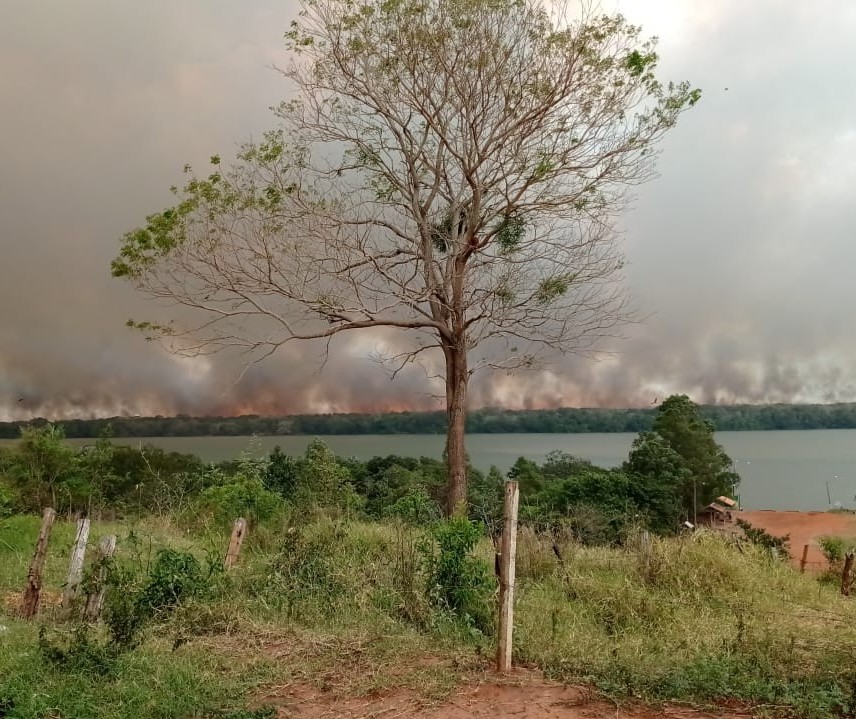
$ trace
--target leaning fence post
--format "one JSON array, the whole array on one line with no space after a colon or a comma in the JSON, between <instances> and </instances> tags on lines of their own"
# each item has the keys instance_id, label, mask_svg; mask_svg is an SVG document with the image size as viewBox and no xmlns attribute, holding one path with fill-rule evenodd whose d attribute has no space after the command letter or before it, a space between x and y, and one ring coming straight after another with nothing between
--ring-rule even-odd
<instances>
[{"instance_id":1,"label":"leaning fence post","mask_svg":"<svg viewBox=\"0 0 856 719\"><path fill-rule=\"evenodd\" d=\"M100 615L104 600L106 575L106 563L114 554L118 538L114 535L106 535L100 540L94 565L93 580L94 584L87 596L84 611L85 618L89 621L97 621Z\"/></svg>"},{"instance_id":2,"label":"leaning fence post","mask_svg":"<svg viewBox=\"0 0 856 719\"><path fill-rule=\"evenodd\" d=\"M504 523L501 544L499 600L499 620L497 654L497 671L502 672L510 670L512 662L513 630L513 613L516 555L517 537L517 521L519 498L519 490L517 481L507 481L504 490Z\"/></svg>"},{"instance_id":3,"label":"leaning fence post","mask_svg":"<svg viewBox=\"0 0 856 719\"><path fill-rule=\"evenodd\" d=\"M72 550L67 580L63 593L61 605L63 614L67 617L71 614L82 578L85 555L90 527L90 520L85 517L78 520L74 544Z\"/></svg>"},{"instance_id":4,"label":"leaning fence post","mask_svg":"<svg viewBox=\"0 0 856 719\"><path fill-rule=\"evenodd\" d=\"M241 548L247 529L247 521L243 518L238 518L234 523L232 532L224 563L224 568L228 570L236 564L240 553Z\"/></svg>"},{"instance_id":5,"label":"leaning fence post","mask_svg":"<svg viewBox=\"0 0 856 719\"><path fill-rule=\"evenodd\" d=\"M43 517L34 554L30 564L20 609L21 616L28 619L36 615L39 608L40 594L42 586L42 578L50 534L57 514L53 508L46 508L43 513Z\"/></svg>"},{"instance_id":6,"label":"leaning fence post","mask_svg":"<svg viewBox=\"0 0 856 719\"><path fill-rule=\"evenodd\" d=\"M805 544L803 549L802 556L800 562L800 572L805 574L805 570L807 562L807 558L809 549L809 545Z\"/></svg>"},{"instance_id":7,"label":"leaning fence post","mask_svg":"<svg viewBox=\"0 0 856 719\"><path fill-rule=\"evenodd\" d=\"M845 554L845 560L841 580L841 594L845 596L850 596L852 585L852 571L854 560L854 552L850 551Z\"/></svg>"}]
</instances>

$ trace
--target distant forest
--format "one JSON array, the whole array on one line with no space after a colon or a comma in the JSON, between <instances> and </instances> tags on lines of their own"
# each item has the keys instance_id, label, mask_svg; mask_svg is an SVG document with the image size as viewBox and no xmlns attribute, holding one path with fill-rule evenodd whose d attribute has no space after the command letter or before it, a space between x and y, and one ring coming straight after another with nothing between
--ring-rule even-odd
<instances>
[{"instance_id":1,"label":"distant forest","mask_svg":"<svg viewBox=\"0 0 856 719\"><path fill-rule=\"evenodd\" d=\"M280 417L248 415L236 417L118 417L103 419L58 421L68 438L94 438L104 434L116 437L290 435L395 434L441 434L445 432L445 414L439 411L372 414L297 415ZM468 433L564 433L621 432L636 433L650 429L657 409L653 407L646 409L587 409L569 408L538 410L509 410L488 408L472 411L467 422ZM702 413L720 431L815 429L856 429L856 403L824 405L714 405L702 407ZM46 424L45 418L30 421L0 423L0 438L17 438L20 426Z\"/></svg>"}]
</instances>

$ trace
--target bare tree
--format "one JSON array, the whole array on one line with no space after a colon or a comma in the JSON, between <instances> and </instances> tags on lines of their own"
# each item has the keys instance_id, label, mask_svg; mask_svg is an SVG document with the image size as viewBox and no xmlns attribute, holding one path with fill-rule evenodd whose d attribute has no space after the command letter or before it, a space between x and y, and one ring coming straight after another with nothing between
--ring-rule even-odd
<instances>
[{"instance_id":1,"label":"bare tree","mask_svg":"<svg viewBox=\"0 0 856 719\"><path fill-rule=\"evenodd\" d=\"M652 177L658 140L701 95L687 84L662 84L655 78L656 46L620 16L604 16L526 0L307 0L287 37L293 64L283 71L297 92L277 110L282 127L243 149L234 165L223 170L218 156L209 177L190 176L173 209L148 217L146 227L127 233L112 269L149 295L192 308L201 320L190 325L131 323L144 330L171 337L173 349L190 355L242 347L255 362L294 340L322 339L353 330L390 327L408 332L409 350L390 358L394 372L428 351L443 357L447 414L448 511L466 502L465 420L469 377L481 366L510 370L532 366L541 353L586 353L627 318L615 217L625 206L627 189Z\"/></svg>"}]
</instances>

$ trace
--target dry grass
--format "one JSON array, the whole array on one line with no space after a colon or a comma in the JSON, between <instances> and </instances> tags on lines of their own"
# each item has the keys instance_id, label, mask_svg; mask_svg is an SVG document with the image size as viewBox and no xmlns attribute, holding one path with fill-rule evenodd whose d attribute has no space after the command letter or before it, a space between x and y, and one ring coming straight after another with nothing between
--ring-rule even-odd
<instances>
[{"instance_id":1,"label":"dry grass","mask_svg":"<svg viewBox=\"0 0 856 719\"><path fill-rule=\"evenodd\" d=\"M516 648L518 660L535 664L553 675L576 680L591 679L608 691L656 697L670 696L711 700L739 697L754 701L767 694L786 704L800 704L807 715L821 715L832 705L847 700L853 670L848 659L856 645L856 605L751 546L738 547L721 536L703 532L680 539L653 540L647 568L637 549L614 550L576 548L571 559L541 581L523 582L518 596ZM808 695L815 691L824 695L814 708Z\"/></svg>"}]
</instances>

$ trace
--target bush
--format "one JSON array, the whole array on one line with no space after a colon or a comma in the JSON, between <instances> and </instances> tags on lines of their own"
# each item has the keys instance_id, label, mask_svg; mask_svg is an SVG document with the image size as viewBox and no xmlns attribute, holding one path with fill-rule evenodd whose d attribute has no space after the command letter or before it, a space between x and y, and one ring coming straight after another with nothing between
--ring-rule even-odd
<instances>
[{"instance_id":1,"label":"bush","mask_svg":"<svg viewBox=\"0 0 856 719\"><path fill-rule=\"evenodd\" d=\"M744 520L738 518L735 523L743 530L744 534L749 541L756 545L771 551L783 559L788 559L790 555L790 535L778 536L772 535L760 528L754 526L750 523Z\"/></svg>"},{"instance_id":2,"label":"bush","mask_svg":"<svg viewBox=\"0 0 856 719\"><path fill-rule=\"evenodd\" d=\"M493 608L491 598L494 586L490 571L484 563L470 554L483 534L483 526L464 517L454 517L435 524L432 528L432 536L437 546L425 543L422 548L429 582L428 593L434 604L440 608L452 612L467 624L483 633L489 632L493 621Z\"/></svg>"},{"instance_id":3,"label":"bush","mask_svg":"<svg viewBox=\"0 0 856 719\"><path fill-rule=\"evenodd\" d=\"M212 516L216 522L224 526L229 526L237 517L245 517L252 527L272 519L283 511L283 502L277 494L266 489L261 479L236 477L232 481L228 480L223 484L211 487L202 492L199 499L199 506L203 512Z\"/></svg>"},{"instance_id":4,"label":"bush","mask_svg":"<svg viewBox=\"0 0 856 719\"><path fill-rule=\"evenodd\" d=\"M0 484L0 519L10 516L12 514L15 504L15 498L11 490L6 487L2 484Z\"/></svg>"},{"instance_id":5,"label":"bush","mask_svg":"<svg viewBox=\"0 0 856 719\"><path fill-rule=\"evenodd\" d=\"M305 511L321 509L328 513L350 515L361 507L362 500L355 492L351 483L352 478L349 470L340 463L330 449L320 440L316 438L309 444L299 465L299 474L293 497L289 498L295 505Z\"/></svg>"},{"instance_id":6,"label":"bush","mask_svg":"<svg viewBox=\"0 0 856 719\"><path fill-rule=\"evenodd\" d=\"M832 569L843 563L846 552L853 551L856 541L836 536L824 536L819 538L818 542L822 552Z\"/></svg>"},{"instance_id":7,"label":"bush","mask_svg":"<svg viewBox=\"0 0 856 719\"><path fill-rule=\"evenodd\" d=\"M96 677L108 677L113 673L118 652L115 646L101 644L91 638L89 625L79 623L73 630L70 637L65 641L53 642L49 639L46 628L41 626L38 637L38 650L43 660L60 670L78 672Z\"/></svg>"},{"instance_id":8,"label":"bush","mask_svg":"<svg viewBox=\"0 0 856 719\"><path fill-rule=\"evenodd\" d=\"M119 652L135 648L141 640L143 630L149 622L174 610L182 603L205 594L211 589L218 565L211 561L206 571L193 555L165 548L157 554L154 564L146 575L141 577L130 570L121 568L114 564L109 566L104 612L104 620L110 633L110 642Z\"/></svg>"},{"instance_id":9,"label":"bush","mask_svg":"<svg viewBox=\"0 0 856 719\"><path fill-rule=\"evenodd\" d=\"M407 494L385 508L383 514L388 517L396 517L407 523L419 526L427 524L438 519L440 515L440 508L424 489L418 489Z\"/></svg>"},{"instance_id":10,"label":"bush","mask_svg":"<svg viewBox=\"0 0 856 719\"><path fill-rule=\"evenodd\" d=\"M516 576L520 579L540 580L553 574L559 564L558 557L554 548L556 544L553 535L548 533L539 533L531 527L524 526L518 531L516 566Z\"/></svg>"},{"instance_id":11,"label":"bush","mask_svg":"<svg viewBox=\"0 0 856 719\"><path fill-rule=\"evenodd\" d=\"M214 568L209 568L208 574L204 573L199 561L191 554L168 549L158 552L155 563L150 572L148 579L137 600L141 609L150 615L171 611L182 601L199 595L210 586L210 580Z\"/></svg>"},{"instance_id":12,"label":"bush","mask_svg":"<svg viewBox=\"0 0 856 719\"><path fill-rule=\"evenodd\" d=\"M291 527L286 532L280 550L268 566L264 581L252 583L251 589L264 597L268 604L278 607L284 606L289 617L301 616L320 608L323 614L330 613L337 599L344 593L345 587L335 565L334 549L341 541L341 537L337 536L337 528L331 523L322 523L319 531L311 531L320 527Z\"/></svg>"},{"instance_id":13,"label":"bush","mask_svg":"<svg viewBox=\"0 0 856 719\"><path fill-rule=\"evenodd\" d=\"M421 537L413 527L403 523L397 523L394 528L395 532L395 542L391 551L391 589L390 600L384 608L396 617L424 628L432 610L425 592L424 566Z\"/></svg>"}]
</instances>

